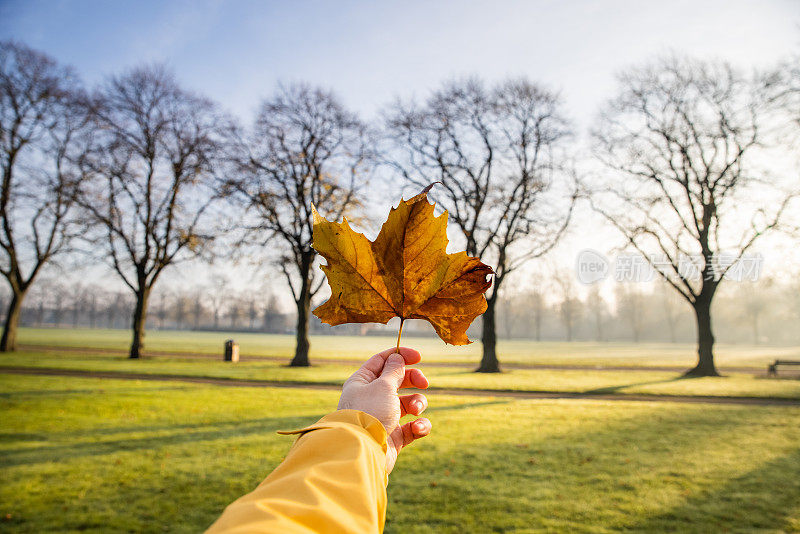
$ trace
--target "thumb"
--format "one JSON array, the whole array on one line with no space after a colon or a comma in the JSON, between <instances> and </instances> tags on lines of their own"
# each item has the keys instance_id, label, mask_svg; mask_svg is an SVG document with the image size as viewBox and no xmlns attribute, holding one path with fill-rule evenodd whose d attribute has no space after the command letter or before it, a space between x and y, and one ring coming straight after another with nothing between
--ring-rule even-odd
<instances>
[{"instance_id":1,"label":"thumb","mask_svg":"<svg viewBox=\"0 0 800 534\"><path fill-rule=\"evenodd\" d=\"M405 374L405 359L398 353L392 353L387 359L384 365L380 378L390 383L397 389L399 389L403 381Z\"/></svg>"}]
</instances>

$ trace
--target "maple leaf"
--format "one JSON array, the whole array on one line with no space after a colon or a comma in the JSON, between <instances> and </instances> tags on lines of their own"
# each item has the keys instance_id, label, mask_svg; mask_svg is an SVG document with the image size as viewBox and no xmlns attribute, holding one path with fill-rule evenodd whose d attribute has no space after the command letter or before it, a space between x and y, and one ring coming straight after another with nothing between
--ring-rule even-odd
<instances>
[{"instance_id":1,"label":"maple leaf","mask_svg":"<svg viewBox=\"0 0 800 534\"><path fill-rule=\"evenodd\" d=\"M392 208L375 241L371 241L351 228L345 217L341 223L325 220L314 208L313 248L328 261L320 268L326 273L332 297L312 312L323 322L333 326L345 323L386 322L396 316L404 319L424 319L431 323L441 339L449 344L460 345L471 343L465 332L475 318L487 309L485 293L492 284L487 278L494 271L479 260L464 253L447 254L447 212L434 217L434 205L426 200L430 186L409 200L401 200L397 208Z\"/></svg>"}]
</instances>

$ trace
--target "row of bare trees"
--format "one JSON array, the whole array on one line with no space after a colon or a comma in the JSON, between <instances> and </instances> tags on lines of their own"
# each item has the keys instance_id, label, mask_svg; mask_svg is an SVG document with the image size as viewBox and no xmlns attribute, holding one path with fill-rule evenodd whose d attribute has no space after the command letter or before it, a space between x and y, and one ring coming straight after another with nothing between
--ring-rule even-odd
<instances>
[{"instance_id":1,"label":"row of bare trees","mask_svg":"<svg viewBox=\"0 0 800 534\"><path fill-rule=\"evenodd\" d=\"M596 174L576 172L577 152L563 103L556 93L523 77L488 85L475 77L447 83L424 100L398 101L387 109L380 124L366 124L327 90L301 84L282 87L262 104L253 123L243 127L211 101L181 87L169 71L156 65L127 70L87 92L74 74L46 56L15 42L0 43L0 74L3 190L0 199L0 268L12 292L0 350L13 350L21 304L42 267L58 256L78 250L108 263L133 296L131 358L141 355L148 307L155 286L169 267L201 256L212 257L235 246L251 255L264 252L289 288L297 309L295 365L309 365L308 324L312 300L324 286L312 240L311 205L328 218L365 218L379 180L414 190L439 181L431 196L450 213L454 235L467 250L493 266L496 274L482 323L483 357L478 371L498 372L496 306L508 276L555 247L568 230L578 200L584 196L639 252L663 254L671 267L659 273L695 309L699 335L699 363L694 374L714 374L710 308L722 274L711 270L723 250L743 256L761 236L780 227L797 191L760 167L762 151L781 142L772 130L786 121L796 125L797 70L791 62L759 76L744 76L728 65L677 59L662 60L620 76L620 95L609 103L593 131L595 160L603 166ZM684 277L677 266L680 256L700 255L705 265L700 285Z\"/></svg>"},{"instance_id":2,"label":"row of bare trees","mask_svg":"<svg viewBox=\"0 0 800 534\"><path fill-rule=\"evenodd\" d=\"M181 330L218 330L286 333L290 318L281 308L277 298L266 291L257 294L252 291L238 291L214 277L211 283L185 288L167 288L165 283L150 298L147 327L165 328ZM133 296L130 291L109 290L105 284L58 281L52 278L42 278L33 286L20 313L20 324L31 326L81 326L93 328L129 328L130 311L134 308ZM0 294L0 318L5 316L10 296L6 291Z\"/></svg>"},{"instance_id":3,"label":"row of bare trees","mask_svg":"<svg viewBox=\"0 0 800 534\"><path fill-rule=\"evenodd\" d=\"M220 155L221 134L215 104L179 88L171 74L159 68L139 68L112 79L92 92L84 91L74 74L43 54L11 41L0 44L0 129L2 133L3 181L0 217L2 224L2 270L12 293L5 324L0 350L13 350L22 302L45 264L83 244L95 258L106 260L135 297L131 358L139 357L141 351L148 300L156 281L166 267L198 253L214 237L202 220L213 204L213 160Z\"/></svg>"},{"instance_id":4,"label":"row of bare trees","mask_svg":"<svg viewBox=\"0 0 800 534\"><path fill-rule=\"evenodd\" d=\"M532 339L538 341L574 341L607 342L611 341L688 343L696 338L695 320L686 301L665 282L650 284L627 282L614 284L612 292L600 291L600 286L595 285L582 292L578 284L573 283L572 273L566 268L566 274L540 279L539 283L501 295L498 304L498 336L507 339ZM766 278L756 282L736 283L725 285L714 302L715 329L729 342L757 344L768 343L800 343L800 333L794 328L800 318L800 284Z\"/></svg>"},{"instance_id":5,"label":"row of bare trees","mask_svg":"<svg viewBox=\"0 0 800 534\"><path fill-rule=\"evenodd\" d=\"M539 341L575 341L690 342L695 335L695 328L686 303L666 283L646 284L631 282L614 284L612 292L601 291L601 286L595 284L583 292L574 281L571 268L565 268L549 275L537 277L537 284L502 292L497 301L498 339L529 339ZM147 328L154 329L282 333L289 331L292 319L280 307L275 296L264 298L250 291L239 292L231 289L230 285L213 280L211 284L179 289L160 287L151 297ZM766 278L760 281L727 285L715 300L715 327L728 342L761 343L798 343L800 335L793 327L800 318L800 287L798 283ZM102 284L65 283L44 277L32 289L21 312L20 325L25 326L85 327L92 328L127 328L133 303L130 292L109 290ZM4 291L0 296L0 320L7 306L9 295ZM312 320L309 331L325 331L322 323ZM429 331L419 328L416 335L427 335ZM374 325L364 325L366 330L378 331ZM349 331L356 334L363 329L357 328Z\"/></svg>"}]
</instances>

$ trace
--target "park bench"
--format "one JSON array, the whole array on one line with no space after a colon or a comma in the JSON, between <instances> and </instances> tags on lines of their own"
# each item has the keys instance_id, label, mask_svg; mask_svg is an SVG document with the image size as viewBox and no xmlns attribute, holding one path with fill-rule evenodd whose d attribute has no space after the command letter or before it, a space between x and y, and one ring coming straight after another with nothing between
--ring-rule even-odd
<instances>
[{"instance_id":1,"label":"park bench","mask_svg":"<svg viewBox=\"0 0 800 534\"><path fill-rule=\"evenodd\" d=\"M775 360L775 363L769 364L767 370L769 376L777 376L777 371L779 366L796 366L800 367L800 360Z\"/></svg>"}]
</instances>

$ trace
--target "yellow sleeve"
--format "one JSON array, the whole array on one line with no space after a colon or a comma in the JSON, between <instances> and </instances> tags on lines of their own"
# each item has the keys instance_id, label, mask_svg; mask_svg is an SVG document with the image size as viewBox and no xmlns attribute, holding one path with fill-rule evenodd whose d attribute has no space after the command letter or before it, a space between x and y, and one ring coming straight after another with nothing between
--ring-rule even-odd
<instances>
[{"instance_id":1,"label":"yellow sleeve","mask_svg":"<svg viewBox=\"0 0 800 534\"><path fill-rule=\"evenodd\" d=\"M284 460L255 490L230 504L207 532L212 533L310 533L324 532L372 533L383 531L387 499L386 488L388 477L386 471L386 433L382 423L372 416L356 410L340 410L322 417L317 423L303 429L279 433L300 435Z\"/></svg>"}]
</instances>

